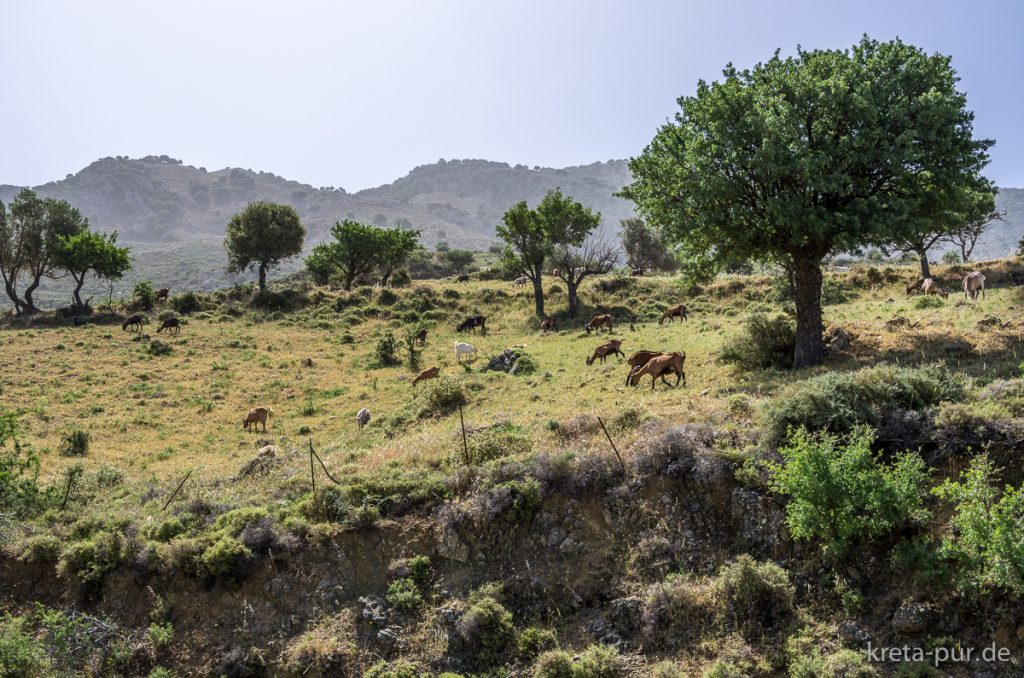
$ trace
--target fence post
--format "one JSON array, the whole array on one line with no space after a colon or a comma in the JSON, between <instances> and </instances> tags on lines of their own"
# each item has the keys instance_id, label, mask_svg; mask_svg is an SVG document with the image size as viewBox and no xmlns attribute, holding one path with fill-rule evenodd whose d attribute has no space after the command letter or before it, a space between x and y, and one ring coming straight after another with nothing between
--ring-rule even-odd
<instances>
[{"instance_id":1,"label":"fence post","mask_svg":"<svg viewBox=\"0 0 1024 678\"><path fill-rule=\"evenodd\" d=\"M626 473L626 468L622 458L605 426L603 421L599 415L597 419L617 458L624 474Z\"/></svg>"}]
</instances>

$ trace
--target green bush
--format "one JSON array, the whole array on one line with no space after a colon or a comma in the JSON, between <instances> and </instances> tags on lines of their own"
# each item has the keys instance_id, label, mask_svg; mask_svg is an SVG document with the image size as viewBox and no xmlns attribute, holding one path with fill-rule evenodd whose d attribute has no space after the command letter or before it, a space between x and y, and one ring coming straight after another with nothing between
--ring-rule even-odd
<instances>
[{"instance_id":1,"label":"green bush","mask_svg":"<svg viewBox=\"0 0 1024 678\"><path fill-rule=\"evenodd\" d=\"M168 622L163 624L151 624L147 629L146 637L149 642L155 649L161 649L169 647L174 638L174 629L172 624Z\"/></svg>"},{"instance_id":2,"label":"green bush","mask_svg":"<svg viewBox=\"0 0 1024 678\"><path fill-rule=\"evenodd\" d=\"M237 576L251 560L253 556L252 552L240 541L234 537L224 535L203 551L200 560L202 564L209 573L216 577L232 578Z\"/></svg>"},{"instance_id":3,"label":"green bush","mask_svg":"<svg viewBox=\"0 0 1024 678\"><path fill-rule=\"evenodd\" d=\"M389 306L395 303L399 300L399 295L392 290L387 288L382 288L378 294L377 303L384 306Z\"/></svg>"},{"instance_id":4,"label":"green bush","mask_svg":"<svg viewBox=\"0 0 1024 678\"><path fill-rule=\"evenodd\" d=\"M202 306L198 297L194 292L188 291L171 298L170 303L173 309L178 313L182 315L189 315L200 310Z\"/></svg>"},{"instance_id":5,"label":"green bush","mask_svg":"<svg viewBox=\"0 0 1024 678\"><path fill-rule=\"evenodd\" d=\"M961 589L984 591L993 587L1006 590L1019 598L1024 592L1024 487L1005 486L1001 492L997 486L999 471L985 454L973 460L962 481L947 480L932 492L952 503L955 511L951 523L955 530L955 536L946 537L939 553L954 563L958 575L957 582Z\"/></svg>"},{"instance_id":6,"label":"green bush","mask_svg":"<svg viewBox=\"0 0 1024 678\"><path fill-rule=\"evenodd\" d=\"M61 540L57 537L51 534L37 534L25 540L19 555L19 560L32 563L39 563L52 562L57 560L63 546Z\"/></svg>"},{"instance_id":7,"label":"green bush","mask_svg":"<svg viewBox=\"0 0 1024 678\"><path fill-rule=\"evenodd\" d=\"M397 268L392 274L389 279L389 284L393 287L405 287L411 284L412 279L407 268Z\"/></svg>"},{"instance_id":8,"label":"green bush","mask_svg":"<svg viewBox=\"0 0 1024 678\"><path fill-rule=\"evenodd\" d=\"M409 559L407 565L409 576L415 583L418 587L426 587L430 582L431 573L430 568L430 561L428 556L420 555Z\"/></svg>"},{"instance_id":9,"label":"green bush","mask_svg":"<svg viewBox=\"0 0 1024 678\"><path fill-rule=\"evenodd\" d=\"M413 612L423 605L424 601L416 583L411 577L394 580L389 586L386 598L389 604L394 608L401 612Z\"/></svg>"},{"instance_id":10,"label":"green bush","mask_svg":"<svg viewBox=\"0 0 1024 678\"><path fill-rule=\"evenodd\" d=\"M0 513L6 513L18 517L26 517L41 510L52 497L52 492L41 490L38 484L40 464L38 457L28 445L22 443L18 436L18 419L16 413L0 410Z\"/></svg>"},{"instance_id":11,"label":"green bush","mask_svg":"<svg viewBox=\"0 0 1024 678\"><path fill-rule=\"evenodd\" d=\"M88 453L90 441L90 437L87 431L79 429L74 429L63 433L61 441L60 454L64 456L84 456Z\"/></svg>"},{"instance_id":12,"label":"green bush","mask_svg":"<svg viewBox=\"0 0 1024 678\"><path fill-rule=\"evenodd\" d=\"M882 365L849 373L828 373L793 385L771 403L766 410L765 426L769 442L777 445L784 441L790 429L826 430L839 434L847 434L859 423L877 428L887 415L897 410L923 410L945 401L961 400L965 393L963 382L944 366L938 365L915 368L905 368Z\"/></svg>"},{"instance_id":13,"label":"green bush","mask_svg":"<svg viewBox=\"0 0 1024 678\"><path fill-rule=\"evenodd\" d=\"M135 304L143 310L149 311L154 307L156 295L154 288L151 282L147 280L142 280L135 284L132 293L132 298Z\"/></svg>"},{"instance_id":14,"label":"green bush","mask_svg":"<svg viewBox=\"0 0 1024 678\"><path fill-rule=\"evenodd\" d=\"M593 644L586 648L579 658L573 668L573 678L618 678L624 674L624 669L622 661L616 648L597 644Z\"/></svg>"},{"instance_id":15,"label":"green bush","mask_svg":"<svg viewBox=\"0 0 1024 678\"><path fill-rule=\"evenodd\" d=\"M468 403L468 398L464 390L458 381L451 377L443 377L439 379L431 380L420 386L420 392L417 396L417 413L419 418L426 418L446 414Z\"/></svg>"},{"instance_id":16,"label":"green bush","mask_svg":"<svg viewBox=\"0 0 1024 678\"><path fill-rule=\"evenodd\" d=\"M816 651L795 659L789 664L789 678L817 678L823 676L847 678L876 678L882 675L879 670L870 664L863 652L850 649L843 649L831 654L823 655Z\"/></svg>"},{"instance_id":17,"label":"green bush","mask_svg":"<svg viewBox=\"0 0 1024 678\"><path fill-rule=\"evenodd\" d=\"M468 609L463 615L458 624L458 629L465 642L467 648L471 648L473 664L485 668L500 664L507 660L508 653L514 648L516 635L511 613L493 598L483 598Z\"/></svg>"},{"instance_id":18,"label":"green bush","mask_svg":"<svg viewBox=\"0 0 1024 678\"><path fill-rule=\"evenodd\" d=\"M397 365L401 362L397 355L398 345L393 334L387 330L378 342L375 351L375 366L382 367Z\"/></svg>"},{"instance_id":19,"label":"green bush","mask_svg":"<svg viewBox=\"0 0 1024 678\"><path fill-rule=\"evenodd\" d=\"M526 376L534 373L540 368L534 357L522 350L517 350L517 357L511 373L517 376Z\"/></svg>"},{"instance_id":20,"label":"green bush","mask_svg":"<svg viewBox=\"0 0 1024 678\"><path fill-rule=\"evenodd\" d=\"M882 464L872 450L874 434L868 427L857 426L846 439L825 433L811 434L804 429L794 430L788 444L780 450L784 463L772 469L772 488L790 497L786 507L786 522L793 536L799 539L818 539L823 552L830 557L840 558L859 540L881 537L910 522L923 519L928 515L923 505L927 475L924 462L917 453L905 453L897 456L892 464Z\"/></svg>"},{"instance_id":21,"label":"green bush","mask_svg":"<svg viewBox=\"0 0 1024 678\"><path fill-rule=\"evenodd\" d=\"M476 464L504 457L530 453L533 448L533 441L531 436L523 431L520 426L511 424L505 425L495 425L481 431L475 432L467 437L467 445L470 465ZM451 458L465 464L465 451L463 447L461 437L455 443L455 450Z\"/></svg>"},{"instance_id":22,"label":"green bush","mask_svg":"<svg viewBox=\"0 0 1024 678\"><path fill-rule=\"evenodd\" d=\"M168 355L173 351L172 346L159 340L152 340L147 349L147 353L152 356L156 357Z\"/></svg>"},{"instance_id":23,"label":"green bush","mask_svg":"<svg viewBox=\"0 0 1024 678\"><path fill-rule=\"evenodd\" d=\"M534 665L533 674L534 678L573 678L573 671L574 665L572 657L569 653L561 650L551 650L541 654Z\"/></svg>"},{"instance_id":24,"label":"green bush","mask_svg":"<svg viewBox=\"0 0 1024 678\"><path fill-rule=\"evenodd\" d=\"M368 669L365 675L366 678L429 678L430 673L423 669L418 665L412 662L401 659L389 663L385 661L381 661L375 664Z\"/></svg>"},{"instance_id":25,"label":"green bush","mask_svg":"<svg viewBox=\"0 0 1024 678\"><path fill-rule=\"evenodd\" d=\"M701 678L747 678L749 674L745 671L734 664L724 660L715 660L703 673Z\"/></svg>"},{"instance_id":26,"label":"green bush","mask_svg":"<svg viewBox=\"0 0 1024 678\"><path fill-rule=\"evenodd\" d=\"M724 602L724 613L736 625L746 631L757 632L775 628L789 621L794 611L795 590L786 571L771 561L759 562L745 554L720 568L716 583Z\"/></svg>"},{"instance_id":27,"label":"green bush","mask_svg":"<svg viewBox=\"0 0 1024 678\"><path fill-rule=\"evenodd\" d=\"M521 632L517 639L517 651L520 656L527 659L531 659L546 651L553 649L557 645L555 634L551 630L534 627L529 627Z\"/></svg>"},{"instance_id":28,"label":"green bush","mask_svg":"<svg viewBox=\"0 0 1024 678\"><path fill-rule=\"evenodd\" d=\"M46 659L45 649L35 640L27 626L25 618L6 615L0 618L0 675L5 677L38 676L45 675Z\"/></svg>"},{"instance_id":29,"label":"green bush","mask_svg":"<svg viewBox=\"0 0 1024 678\"><path fill-rule=\"evenodd\" d=\"M932 295L918 297L913 304L915 309L926 309L939 308L945 306L945 301L940 296Z\"/></svg>"},{"instance_id":30,"label":"green bush","mask_svg":"<svg viewBox=\"0 0 1024 678\"><path fill-rule=\"evenodd\" d=\"M749 317L741 333L727 342L719 354L719 360L724 363L731 364L744 369L787 368L792 366L796 340L795 323L791 317L781 314L772 316L756 313Z\"/></svg>"},{"instance_id":31,"label":"green bush","mask_svg":"<svg viewBox=\"0 0 1024 678\"><path fill-rule=\"evenodd\" d=\"M66 547L60 557L57 568L58 575L72 575L84 584L91 585L99 584L105 574L115 569L127 560L131 555L129 546L122 534L116 532L100 531L88 538L73 543Z\"/></svg>"}]
</instances>

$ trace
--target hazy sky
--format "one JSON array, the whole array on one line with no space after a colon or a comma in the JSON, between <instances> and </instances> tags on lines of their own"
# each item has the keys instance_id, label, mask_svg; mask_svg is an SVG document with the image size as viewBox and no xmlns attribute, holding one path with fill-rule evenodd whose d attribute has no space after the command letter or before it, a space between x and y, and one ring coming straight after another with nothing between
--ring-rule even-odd
<instances>
[{"instance_id":1,"label":"hazy sky","mask_svg":"<svg viewBox=\"0 0 1024 678\"><path fill-rule=\"evenodd\" d=\"M693 91L698 78L716 79L727 62L747 67L781 49L851 46L865 32L880 40L898 36L927 50L951 54L976 117L976 134L997 139L988 175L1003 186L1024 187L1024 39L1024 2L1013 1L687 1L371 1L94 1L0 0L0 183L37 184L66 176L102 156L165 154L211 169L233 166L264 170L309 183L356 190L392 181L416 166L443 158L483 158L531 165L564 166L636 155L676 108L675 98Z\"/></svg>"}]
</instances>

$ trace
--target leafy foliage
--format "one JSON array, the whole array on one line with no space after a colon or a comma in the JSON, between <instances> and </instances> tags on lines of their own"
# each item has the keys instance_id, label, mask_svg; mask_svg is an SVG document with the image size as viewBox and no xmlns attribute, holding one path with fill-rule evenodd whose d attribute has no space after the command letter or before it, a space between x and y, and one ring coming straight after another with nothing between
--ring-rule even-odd
<instances>
[{"instance_id":1,"label":"leafy foliage","mask_svg":"<svg viewBox=\"0 0 1024 678\"><path fill-rule=\"evenodd\" d=\"M224 248L227 252L229 271L236 272L256 268L259 273L259 288L262 293L266 287L266 275L269 269L276 267L281 261L296 256L301 253L306 231L296 211L292 206L261 201L248 204L245 209L232 217L227 226Z\"/></svg>"},{"instance_id":2,"label":"leafy foliage","mask_svg":"<svg viewBox=\"0 0 1024 678\"><path fill-rule=\"evenodd\" d=\"M792 362L792 352L796 341L795 326L791 317L783 314L777 314L773 316L757 313L749 317L745 324L743 333L723 348L719 356L721 362L734 365L746 369L756 369L772 367L779 368L788 367Z\"/></svg>"},{"instance_id":3,"label":"leafy foliage","mask_svg":"<svg viewBox=\"0 0 1024 678\"><path fill-rule=\"evenodd\" d=\"M858 426L845 439L825 433L810 434L804 428L793 431L786 446L779 451L785 463L773 469L772 488L790 498L786 506L786 522L795 538L820 540L821 550L830 557L841 559L858 540L881 537L908 523L924 519L928 514L923 505L927 475L924 463L918 454L910 452L898 455L892 464L880 463L872 449L874 434L868 427Z\"/></svg>"}]
</instances>

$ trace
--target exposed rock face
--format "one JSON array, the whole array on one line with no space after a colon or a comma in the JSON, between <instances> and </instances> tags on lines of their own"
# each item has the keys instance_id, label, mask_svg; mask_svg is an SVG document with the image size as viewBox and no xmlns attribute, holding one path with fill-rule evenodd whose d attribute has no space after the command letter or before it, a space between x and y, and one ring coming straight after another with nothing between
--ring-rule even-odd
<instances>
[{"instance_id":1,"label":"exposed rock face","mask_svg":"<svg viewBox=\"0 0 1024 678\"><path fill-rule=\"evenodd\" d=\"M892 626L895 633L900 636L911 636L918 635L928 630L933 618L933 609L930 605L912 602L903 603L895 612L892 621Z\"/></svg>"},{"instance_id":2,"label":"exposed rock face","mask_svg":"<svg viewBox=\"0 0 1024 678\"><path fill-rule=\"evenodd\" d=\"M777 550L785 536L784 524L785 513L772 499L751 489L737 488L732 492L732 515L738 530L738 535L743 544L751 548L762 549L772 552Z\"/></svg>"}]
</instances>

